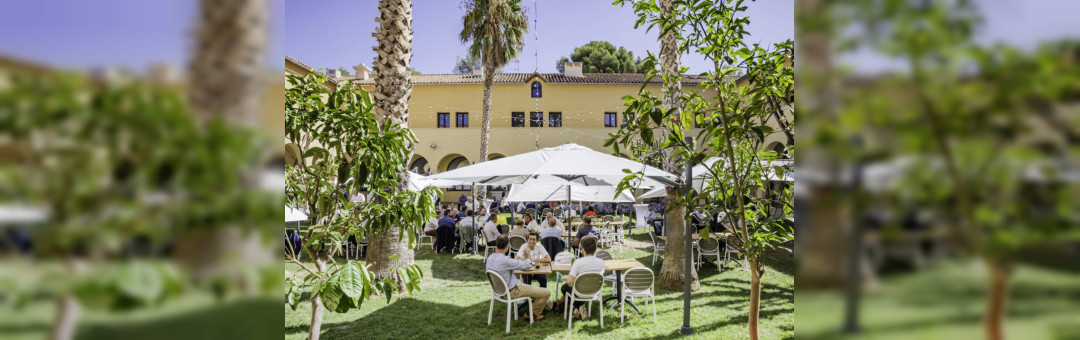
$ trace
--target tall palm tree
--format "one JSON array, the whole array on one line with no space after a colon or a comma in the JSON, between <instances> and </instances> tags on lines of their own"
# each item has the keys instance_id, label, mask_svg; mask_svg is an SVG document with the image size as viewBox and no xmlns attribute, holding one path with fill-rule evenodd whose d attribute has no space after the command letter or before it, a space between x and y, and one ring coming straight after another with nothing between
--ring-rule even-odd
<instances>
[{"instance_id":1,"label":"tall palm tree","mask_svg":"<svg viewBox=\"0 0 1080 340\"><path fill-rule=\"evenodd\" d=\"M524 44L524 36L528 30L528 19L521 4L521 0L466 0L460 5L466 12L462 19L463 23L460 39L463 44L469 44L468 53L471 57L481 59L484 66L484 88L483 111L481 130L480 162L486 162L488 155L488 149L490 125L490 114L495 70L503 66L517 57ZM486 188L481 187L478 193L481 202L486 198Z\"/></svg>"},{"instance_id":2,"label":"tall palm tree","mask_svg":"<svg viewBox=\"0 0 1080 340\"><path fill-rule=\"evenodd\" d=\"M412 21L412 0L379 0L380 17L375 20L379 24L374 31L379 45L373 48L377 54L373 63L375 71L374 100L374 113L379 119L397 123L399 131L408 129L408 101L411 95L410 75L411 45L413 36ZM408 238L399 237L404 230L395 226L386 231L372 235L369 241L369 249L366 262L373 265L371 269L375 276L380 279L392 276L394 267L402 263L412 263L414 258L413 250L408 245ZM403 169L398 172L398 185L401 190L407 190L407 170ZM397 259L391 259L395 254Z\"/></svg>"},{"instance_id":3,"label":"tall palm tree","mask_svg":"<svg viewBox=\"0 0 1080 340\"><path fill-rule=\"evenodd\" d=\"M664 261L660 273L658 281L658 287L669 290L680 291L684 290L684 279L691 279L691 289L696 290L700 288L700 283L695 269L691 266L690 270L691 278L685 278L685 256L691 256L690 250L685 248L685 243L681 241L686 237L685 219L686 207L676 207L665 214L664 233L673 242L668 242L665 251ZM677 40L674 31L667 31L661 38L661 46L660 57L664 79L676 79L680 74L680 57ZM663 103L668 108L675 108L675 116L682 116L681 99L681 77L679 80L665 82L663 93ZM663 167L665 171L680 174L685 172L677 167L675 159L669 154L664 157ZM673 15L673 0L660 0L661 16L668 17ZM666 189L667 202L674 202L678 201L678 188L670 187ZM686 126L680 126L685 135Z\"/></svg>"}]
</instances>

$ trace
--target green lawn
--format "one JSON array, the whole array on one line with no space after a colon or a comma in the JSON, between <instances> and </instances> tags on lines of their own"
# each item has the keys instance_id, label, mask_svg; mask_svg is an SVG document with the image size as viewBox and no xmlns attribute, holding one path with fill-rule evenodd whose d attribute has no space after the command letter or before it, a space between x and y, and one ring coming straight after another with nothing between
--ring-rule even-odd
<instances>
[{"instance_id":1,"label":"green lawn","mask_svg":"<svg viewBox=\"0 0 1080 340\"><path fill-rule=\"evenodd\" d=\"M971 260L946 262L922 272L893 275L883 278L881 290L867 293L862 303L861 324L864 332L856 336L847 336L839 332L844 309L842 295L838 292L822 292L802 291L798 293L797 325L800 338L812 339L839 338L866 339L972 339L984 337L981 322L984 310L986 270ZM1013 274L1005 327L1006 337L1012 339L1080 339L1080 276L1069 270L1052 269L1030 264L1021 264Z\"/></svg>"},{"instance_id":2,"label":"green lawn","mask_svg":"<svg viewBox=\"0 0 1080 340\"><path fill-rule=\"evenodd\" d=\"M651 304L647 314L637 314L628 308L626 323L620 326L618 309L605 314L605 329L598 325L599 311L594 305L593 318L583 322L576 319L570 331L559 313L549 312L541 322L531 325L522 320L512 321L510 335L505 334L505 307L496 310L492 325L486 325L490 299L490 288L484 276L484 267L480 256L457 254L435 254L427 247L416 253L416 261L426 274L422 292L410 297L396 298L389 304L378 298L366 302L361 309L342 314L326 312L322 329L324 338L344 339L378 338L484 338L499 337L528 338L569 338L591 337L616 339L635 338L665 338L678 336L677 329L682 325L682 292L660 292L657 296L657 324L652 321ZM719 273L714 266L705 268L700 274L703 288L692 295L691 325L696 333L694 339L746 338L746 315L749 292L749 272L737 269L730 262L727 269ZM793 264L789 261L768 262L769 268L764 278L760 328L762 339L789 339L794 337L794 293ZM295 311L285 309L285 332L288 339L305 339L310 321L310 304L305 302ZM652 260L651 246L647 246L648 236L639 232L630 241L630 247L608 249L616 259L636 259L648 266ZM287 264L287 270L297 271L298 266ZM654 271L659 271L662 259L658 259ZM553 280L549 279L549 290Z\"/></svg>"}]
</instances>

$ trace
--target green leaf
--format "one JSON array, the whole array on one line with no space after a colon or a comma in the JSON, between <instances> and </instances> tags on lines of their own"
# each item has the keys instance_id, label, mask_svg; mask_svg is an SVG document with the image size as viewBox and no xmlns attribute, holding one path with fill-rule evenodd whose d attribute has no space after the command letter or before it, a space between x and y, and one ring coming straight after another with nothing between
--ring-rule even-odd
<instances>
[{"instance_id":1,"label":"green leaf","mask_svg":"<svg viewBox=\"0 0 1080 340\"><path fill-rule=\"evenodd\" d=\"M363 278L357 263L349 261L338 274L338 279L342 293L351 298L358 298L362 296L363 292L364 279Z\"/></svg>"},{"instance_id":2,"label":"green leaf","mask_svg":"<svg viewBox=\"0 0 1080 340\"><path fill-rule=\"evenodd\" d=\"M338 306L341 302L341 298L345 296L339 286L337 276L333 276L322 285L322 289L319 292L319 297L323 303L327 310L336 311L338 310Z\"/></svg>"}]
</instances>

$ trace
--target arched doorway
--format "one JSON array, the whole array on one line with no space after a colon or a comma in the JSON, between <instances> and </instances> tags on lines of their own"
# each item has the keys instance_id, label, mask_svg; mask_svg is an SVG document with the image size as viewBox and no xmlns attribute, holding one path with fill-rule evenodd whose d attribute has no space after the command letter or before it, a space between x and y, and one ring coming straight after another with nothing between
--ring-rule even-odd
<instances>
[{"instance_id":1,"label":"arched doorway","mask_svg":"<svg viewBox=\"0 0 1080 340\"><path fill-rule=\"evenodd\" d=\"M437 168L439 172L443 172L455 169L466 166L472 164L469 160L462 155L458 154L451 154L444 157L440 160Z\"/></svg>"},{"instance_id":2,"label":"arched doorway","mask_svg":"<svg viewBox=\"0 0 1080 340\"><path fill-rule=\"evenodd\" d=\"M429 167L428 161L423 157L418 157L409 165L409 170L421 174L428 174L431 170Z\"/></svg>"},{"instance_id":3,"label":"arched doorway","mask_svg":"<svg viewBox=\"0 0 1080 340\"><path fill-rule=\"evenodd\" d=\"M787 155L786 150L786 146L779 142L773 142L775 143L771 143L768 149L777 153L779 159L790 159L789 155Z\"/></svg>"}]
</instances>

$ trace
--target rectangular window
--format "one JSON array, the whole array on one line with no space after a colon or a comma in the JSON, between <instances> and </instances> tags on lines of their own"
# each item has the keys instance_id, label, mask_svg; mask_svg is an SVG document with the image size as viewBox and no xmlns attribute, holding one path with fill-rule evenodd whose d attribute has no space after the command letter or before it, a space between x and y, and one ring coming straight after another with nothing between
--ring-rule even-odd
<instances>
[{"instance_id":1,"label":"rectangular window","mask_svg":"<svg viewBox=\"0 0 1080 340\"><path fill-rule=\"evenodd\" d=\"M561 112L550 112L549 115L549 127L561 127L562 125L562 117Z\"/></svg>"},{"instance_id":2,"label":"rectangular window","mask_svg":"<svg viewBox=\"0 0 1080 340\"><path fill-rule=\"evenodd\" d=\"M530 115L530 127L542 127L543 125L544 118L543 117L543 112L531 112Z\"/></svg>"},{"instance_id":3,"label":"rectangular window","mask_svg":"<svg viewBox=\"0 0 1080 340\"><path fill-rule=\"evenodd\" d=\"M622 124L622 126L626 126L628 122L630 122L634 120L634 114L632 113L625 113L624 116L624 120Z\"/></svg>"},{"instance_id":4,"label":"rectangular window","mask_svg":"<svg viewBox=\"0 0 1080 340\"><path fill-rule=\"evenodd\" d=\"M525 125L525 116L524 112L512 112L512 127L524 127Z\"/></svg>"},{"instance_id":5,"label":"rectangular window","mask_svg":"<svg viewBox=\"0 0 1080 340\"><path fill-rule=\"evenodd\" d=\"M458 112L456 115L456 127L459 128L465 128L469 127L469 114L464 112Z\"/></svg>"},{"instance_id":6,"label":"rectangular window","mask_svg":"<svg viewBox=\"0 0 1080 340\"><path fill-rule=\"evenodd\" d=\"M615 112L605 112L604 115L604 127L616 127L617 125L617 116Z\"/></svg>"},{"instance_id":7,"label":"rectangular window","mask_svg":"<svg viewBox=\"0 0 1080 340\"><path fill-rule=\"evenodd\" d=\"M437 113L438 120L438 124L437 127L440 128L448 128L449 126L449 113Z\"/></svg>"}]
</instances>

